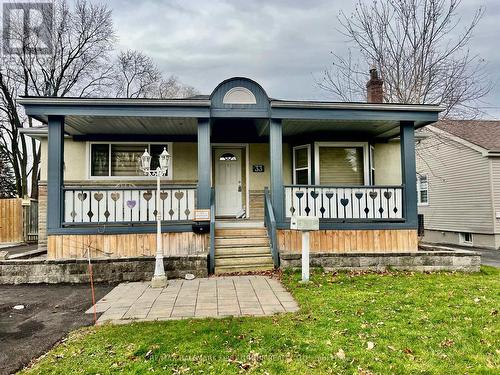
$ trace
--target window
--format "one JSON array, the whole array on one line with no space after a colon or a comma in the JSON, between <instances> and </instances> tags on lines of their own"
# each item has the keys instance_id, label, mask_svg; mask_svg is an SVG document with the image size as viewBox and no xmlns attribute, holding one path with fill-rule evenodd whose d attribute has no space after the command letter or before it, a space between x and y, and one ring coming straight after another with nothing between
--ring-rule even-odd
<instances>
[{"instance_id":1,"label":"window","mask_svg":"<svg viewBox=\"0 0 500 375\"><path fill-rule=\"evenodd\" d=\"M315 144L315 159L316 183L323 185L330 185L347 186L354 185L358 186L370 183L370 178L371 170L369 164L369 151L367 143L360 143L348 142L344 143L326 142L319 142Z\"/></svg>"},{"instance_id":2,"label":"window","mask_svg":"<svg viewBox=\"0 0 500 375\"><path fill-rule=\"evenodd\" d=\"M151 162L151 169L156 169L159 164L159 155L162 153L164 146L171 155L171 143L154 144L120 143L92 143L90 146L90 177L110 177L145 178L144 174L140 168L140 158L146 148L152 157ZM172 178L171 164L167 171L166 178Z\"/></svg>"},{"instance_id":3,"label":"window","mask_svg":"<svg viewBox=\"0 0 500 375\"><path fill-rule=\"evenodd\" d=\"M417 201L419 205L428 205L429 201L428 183L428 179L426 175L417 175Z\"/></svg>"},{"instance_id":4,"label":"window","mask_svg":"<svg viewBox=\"0 0 500 375\"><path fill-rule=\"evenodd\" d=\"M230 153L225 153L221 155L219 159L221 161L236 161L237 159L237 158L234 154Z\"/></svg>"},{"instance_id":5,"label":"window","mask_svg":"<svg viewBox=\"0 0 500 375\"><path fill-rule=\"evenodd\" d=\"M473 245L473 237L472 233L464 232L463 233L459 233L459 241L461 244L468 245Z\"/></svg>"},{"instance_id":6,"label":"window","mask_svg":"<svg viewBox=\"0 0 500 375\"><path fill-rule=\"evenodd\" d=\"M307 185L311 183L310 172L310 145L299 146L293 147L293 171L294 169L293 182L294 184Z\"/></svg>"}]
</instances>

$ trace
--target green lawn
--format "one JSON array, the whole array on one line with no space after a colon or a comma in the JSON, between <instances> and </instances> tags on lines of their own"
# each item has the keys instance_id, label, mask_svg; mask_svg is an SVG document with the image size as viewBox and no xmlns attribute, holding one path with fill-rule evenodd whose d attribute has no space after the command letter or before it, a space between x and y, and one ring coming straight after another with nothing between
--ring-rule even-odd
<instances>
[{"instance_id":1,"label":"green lawn","mask_svg":"<svg viewBox=\"0 0 500 375\"><path fill-rule=\"evenodd\" d=\"M103 374L116 372L135 373L235 373L239 372L305 374L345 373L350 374L422 373L429 374L500 373L500 273L498 269L484 266L478 274L445 273L425 274L418 273L350 274L314 273L308 285L298 284L300 275L296 273L284 273L283 281L297 299L301 307L300 313L263 318L241 318L190 320L94 327L76 331L63 343L54 349L26 373L98 373Z\"/></svg>"}]
</instances>

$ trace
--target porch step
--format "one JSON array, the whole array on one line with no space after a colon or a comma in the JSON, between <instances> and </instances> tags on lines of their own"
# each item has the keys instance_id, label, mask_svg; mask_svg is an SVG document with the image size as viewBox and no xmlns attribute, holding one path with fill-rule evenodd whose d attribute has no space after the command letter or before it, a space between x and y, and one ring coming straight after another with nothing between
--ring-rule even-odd
<instances>
[{"instance_id":1,"label":"porch step","mask_svg":"<svg viewBox=\"0 0 500 375\"><path fill-rule=\"evenodd\" d=\"M215 243L216 249L219 247L230 247L239 246L243 247L252 246L269 246L269 241L267 237L268 236L263 236L259 237L215 237Z\"/></svg>"},{"instance_id":2,"label":"porch step","mask_svg":"<svg viewBox=\"0 0 500 375\"><path fill-rule=\"evenodd\" d=\"M257 256L265 254L269 255L271 249L267 246L262 247L256 246L249 246L245 247L228 247L216 248L215 254L216 256L225 257L242 256L240 257L253 256Z\"/></svg>"},{"instance_id":3,"label":"porch step","mask_svg":"<svg viewBox=\"0 0 500 375\"><path fill-rule=\"evenodd\" d=\"M217 275L229 273L236 273L260 271L268 271L274 269L273 265L242 265L240 266L219 266L215 268L215 274Z\"/></svg>"},{"instance_id":4,"label":"porch step","mask_svg":"<svg viewBox=\"0 0 500 375\"><path fill-rule=\"evenodd\" d=\"M255 271L272 270L274 267L268 236L265 228L217 228L215 240L215 274Z\"/></svg>"},{"instance_id":5,"label":"porch step","mask_svg":"<svg viewBox=\"0 0 500 375\"><path fill-rule=\"evenodd\" d=\"M268 266L273 267L273 262L272 257L268 254L269 255L257 256L235 257L222 257L216 258L215 263L216 268L220 266L251 266L255 265L259 266Z\"/></svg>"},{"instance_id":6,"label":"porch step","mask_svg":"<svg viewBox=\"0 0 500 375\"><path fill-rule=\"evenodd\" d=\"M221 229L216 228L215 233L216 237L247 237L252 236L265 237L267 236L267 232L265 228L245 228L231 229L227 228Z\"/></svg>"}]
</instances>

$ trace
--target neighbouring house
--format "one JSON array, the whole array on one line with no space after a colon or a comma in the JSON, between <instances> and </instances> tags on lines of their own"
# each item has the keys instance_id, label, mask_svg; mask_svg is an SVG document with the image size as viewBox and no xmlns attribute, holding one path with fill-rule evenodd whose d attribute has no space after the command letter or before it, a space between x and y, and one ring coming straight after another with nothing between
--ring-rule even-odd
<instances>
[{"instance_id":1,"label":"neighbouring house","mask_svg":"<svg viewBox=\"0 0 500 375\"><path fill-rule=\"evenodd\" d=\"M423 139L417 142L417 188L419 213L423 214L425 233L422 240L431 243L460 245L499 249L500 245L500 121L466 120L448 120L438 122L421 130Z\"/></svg>"},{"instance_id":2,"label":"neighbouring house","mask_svg":"<svg viewBox=\"0 0 500 375\"><path fill-rule=\"evenodd\" d=\"M340 253L417 252L417 202L414 130L436 122L441 108L437 106L382 103L382 83L373 69L368 84L368 103L325 102L271 99L258 82L245 78L231 78L220 83L210 95L168 100L144 99L24 97L19 100L28 115L47 125L25 131L42 142L42 169L40 185L40 244L47 247L49 259L82 258L88 249L93 257L133 257L153 255L155 251L155 180L142 174L137 163L146 148L153 157L153 164L165 146L171 157L170 166L161 186L163 249L166 263L170 257L204 256L209 272L267 269L280 264L280 255L301 252L300 233L289 230L291 215L314 215L320 217L320 230L311 234L311 252ZM193 222L194 209L211 209L211 221L204 226Z\"/></svg>"}]
</instances>

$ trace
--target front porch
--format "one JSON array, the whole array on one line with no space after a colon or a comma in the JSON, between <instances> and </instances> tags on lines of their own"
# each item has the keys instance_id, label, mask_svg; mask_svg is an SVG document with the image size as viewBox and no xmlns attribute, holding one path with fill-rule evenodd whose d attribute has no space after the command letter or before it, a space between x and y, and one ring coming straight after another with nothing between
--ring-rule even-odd
<instances>
[{"instance_id":1,"label":"front porch","mask_svg":"<svg viewBox=\"0 0 500 375\"><path fill-rule=\"evenodd\" d=\"M416 251L417 205L414 139L414 129L437 121L438 107L363 103L327 103L271 100L258 84L250 80L237 78L222 82L209 97L168 100L30 98L20 99L29 115L47 124L46 163L47 199L47 229L49 258L80 258L89 250L93 256L140 256L154 254L155 215L161 211L164 256L208 254L210 273L215 269L216 223L221 218L264 221L275 267L279 265L279 254L299 251L298 235L288 230L291 215L314 215L320 218L320 231L313 235L313 248L329 252ZM139 174L136 158L147 148L154 157L164 146L172 156L172 163L161 187L160 207L156 207L156 192L152 180ZM210 232L193 231L194 209L211 209ZM228 97L239 89L252 97Z\"/></svg>"}]
</instances>

